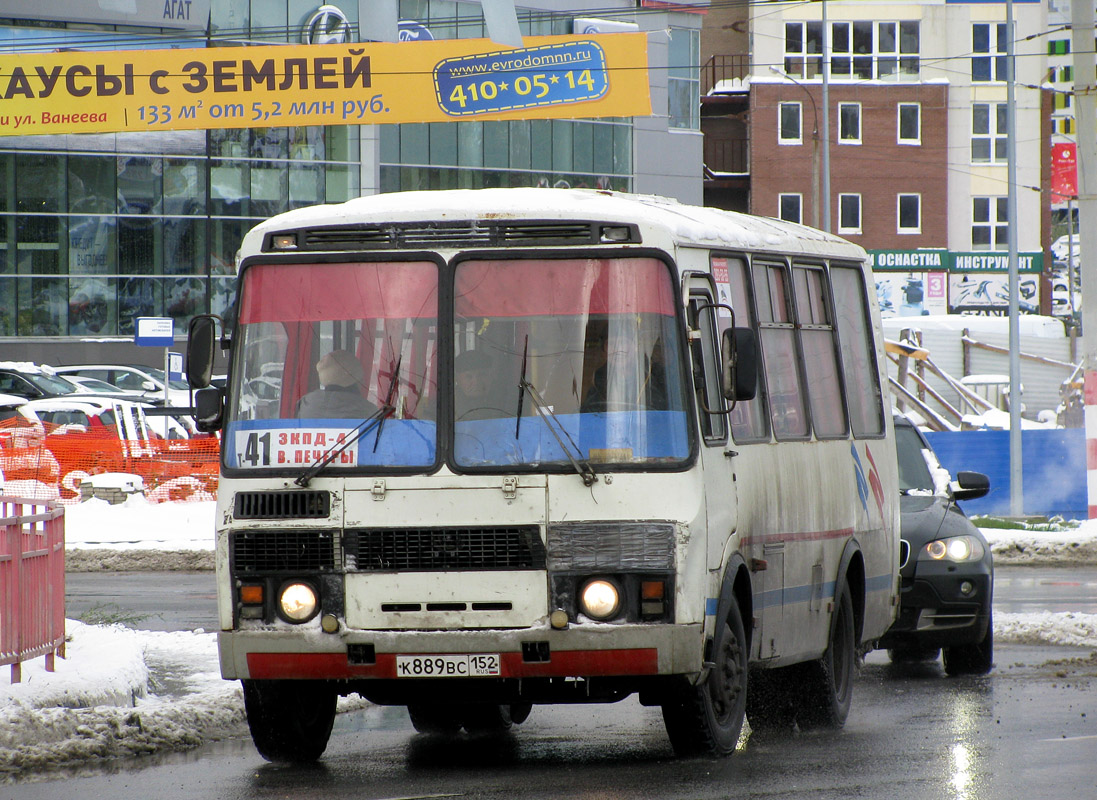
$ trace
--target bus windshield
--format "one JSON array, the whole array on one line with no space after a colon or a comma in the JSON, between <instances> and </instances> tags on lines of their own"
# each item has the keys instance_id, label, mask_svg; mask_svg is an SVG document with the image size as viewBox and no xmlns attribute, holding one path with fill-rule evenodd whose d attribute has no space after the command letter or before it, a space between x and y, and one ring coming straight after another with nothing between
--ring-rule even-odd
<instances>
[{"instance_id":1,"label":"bus windshield","mask_svg":"<svg viewBox=\"0 0 1097 800\"><path fill-rule=\"evenodd\" d=\"M670 272L662 262L649 258L603 258L593 259L468 260L457 264L454 280L454 462L459 468L565 465L572 459L593 464L670 464L687 458L690 451L680 342Z\"/></svg>"},{"instance_id":2,"label":"bus windshield","mask_svg":"<svg viewBox=\"0 0 1097 800\"><path fill-rule=\"evenodd\" d=\"M431 261L251 264L242 270L235 354L223 448L227 468L305 470L350 440L324 470L425 470L445 459L460 471L570 470L577 461L598 468L613 465L676 465L690 457L692 444L686 401L686 375L670 269L653 258L462 260L448 273ZM452 329L439 330L439 287L444 275L453 276ZM440 442L439 430L453 433Z\"/></svg>"},{"instance_id":3,"label":"bus windshield","mask_svg":"<svg viewBox=\"0 0 1097 800\"><path fill-rule=\"evenodd\" d=\"M436 463L438 266L432 262L366 262L362 263L256 264L243 269L236 336L237 345L230 385L223 450L226 467L249 469L306 469L353 437L364 423L370 428L332 461L329 470L365 467L426 468Z\"/></svg>"}]
</instances>

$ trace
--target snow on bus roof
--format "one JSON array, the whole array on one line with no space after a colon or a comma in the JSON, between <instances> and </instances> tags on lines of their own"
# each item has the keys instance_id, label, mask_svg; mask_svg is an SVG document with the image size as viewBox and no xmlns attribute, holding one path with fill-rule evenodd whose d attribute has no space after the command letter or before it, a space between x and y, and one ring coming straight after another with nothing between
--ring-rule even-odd
<instances>
[{"instance_id":1,"label":"snow on bus roof","mask_svg":"<svg viewBox=\"0 0 1097 800\"><path fill-rule=\"evenodd\" d=\"M862 248L836 236L782 220L684 204L669 198L589 189L493 188L485 189L396 192L359 197L341 204L312 206L283 213L257 225L245 238L244 253L259 252L262 235L271 231L310 227L369 223L374 221L403 222L430 220L446 221L532 218L591 219L664 225L678 238L701 245L748 249L776 249L794 253L825 253L832 256L860 259L865 256Z\"/></svg>"}]
</instances>

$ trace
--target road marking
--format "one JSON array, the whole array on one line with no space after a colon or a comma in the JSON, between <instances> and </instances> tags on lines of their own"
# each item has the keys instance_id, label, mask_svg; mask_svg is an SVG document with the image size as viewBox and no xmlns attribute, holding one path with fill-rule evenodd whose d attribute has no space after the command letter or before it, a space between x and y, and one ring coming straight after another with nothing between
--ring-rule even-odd
<instances>
[{"instance_id":1,"label":"road marking","mask_svg":"<svg viewBox=\"0 0 1097 800\"><path fill-rule=\"evenodd\" d=\"M1097 739L1097 735L1085 735L1087 736L1067 737L1060 737L1038 740L1042 742L1072 742Z\"/></svg>"}]
</instances>

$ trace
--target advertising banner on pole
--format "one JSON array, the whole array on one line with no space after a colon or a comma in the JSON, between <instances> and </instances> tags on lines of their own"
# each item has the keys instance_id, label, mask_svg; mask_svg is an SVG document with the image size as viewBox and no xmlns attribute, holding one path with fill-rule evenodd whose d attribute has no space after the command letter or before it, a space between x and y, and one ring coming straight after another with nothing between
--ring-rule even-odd
<instances>
[{"instance_id":1,"label":"advertising banner on pole","mask_svg":"<svg viewBox=\"0 0 1097 800\"><path fill-rule=\"evenodd\" d=\"M619 33L589 36L526 37L522 48L505 48L487 39L228 48L30 53L0 56L0 135L13 135L452 121L646 116L651 114L646 34Z\"/></svg>"},{"instance_id":2,"label":"advertising banner on pole","mask_svg":"<svg viewBox=\"0 0 1097 800\"><path fill-rule=\"evenodd\" d=\"M1077 164L1077 143L1061 142L1052 145L1052 164L1051 179L1052 203L1062 203L1077 197L1078 193Z\"/></svg>"}]
</instances>

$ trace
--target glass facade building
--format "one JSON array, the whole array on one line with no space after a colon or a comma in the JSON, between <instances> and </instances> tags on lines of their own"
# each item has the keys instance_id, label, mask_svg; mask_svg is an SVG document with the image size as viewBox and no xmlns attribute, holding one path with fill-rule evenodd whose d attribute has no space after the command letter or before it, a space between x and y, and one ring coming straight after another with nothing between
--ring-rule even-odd
<instances>
[{"instance_id":1,"label":"glass facade building","mask_svg":"<svg viewBox=\"0 0 1097 800\"><path fill-rule=\"evenodd\" d=\"M670 131L698 134L697 14L684 14L694 29L676 29L667 42L676 67L669 76L653 73L653 117L561 120L466 121L447 123L241 129L0 137L0 337L8 341L123 340L133 336L137 317L171 317L180 338L196 313L225 313L232 294L235 256L245 231L267 217L300 206L348 200L363 193L496 186L572 186L678 194L680 184L701 186L690 148L649 138ZM214 0L208 3L208 19L186 29L114 24L105 11L94 21L0 19L0 54L71 49L124 50L299 44L323 4L313 0ZM401 39L486 38L480 3L448 0L400 0ZM518 8L518 27L525 36L572 34L579 14L552 0L548 9ZM335 0L347 21L348 38L359 39L358 13L369 3ZM599 10L623 20L638 19L634 3ZM634 164L637 142L650 142L652 165ZM669 30L666 11L659 10L654 30Z\"/></svg>"},{"instance_id":2,"label":"glass facade building","mask_svg":"<svg viewBox=\"0 0 1097 800\"><path fill-rule=\"evenodd\" d=\"M46 136L0 136L0 337L94 337L133 336L136 317L172 317L179 333L196 313L223 313L231 295L235 254L245 232L259 220L294 207L345 200L358 194L360 161L357 127L335 126ZM276 4L286 18L285 0L277 4L255 0L250 18L242 13L247 3L213 3L212 37L113 29L70 29L59 23L17 23L0 30L0 46L5 53L64 49L135 49L237 45L256 40L248 21L262 5L265 19ZM261 29L262 42L299 40L300 34L283 25Z\"/></svg>"}]
</instances>

